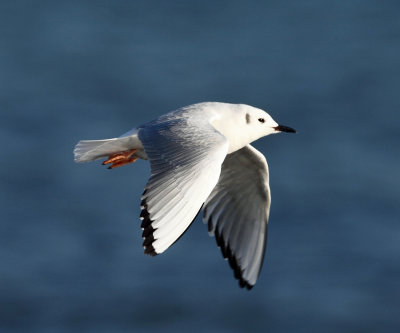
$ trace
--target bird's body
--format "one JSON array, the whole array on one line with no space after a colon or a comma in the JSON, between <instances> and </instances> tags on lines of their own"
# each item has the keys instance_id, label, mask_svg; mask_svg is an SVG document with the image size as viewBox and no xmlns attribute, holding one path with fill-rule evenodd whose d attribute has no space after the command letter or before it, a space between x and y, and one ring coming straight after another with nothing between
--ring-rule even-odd
<instances>
[{"instance_id":1,"label":"bird's body","mask_svg":"<svg viewBox=\"0 0 400 333\"><path fill-rule=\"evenodd\" d=\"M265 249L270 200L268 166L264 156L249 144L253 141L266 135L282 131L295 132L290 128L278 125L266 112L248 105L208 102L188 106L162 116L131 130L118 138L102 140L80 141L74 149L76 162L85 162L106 157L110 157L103 164L112 164L110 168L133 162L138 158L150 160L151 176L142 195L141 214L145 253L155 255L163 252L179 238L195 218L203 205L204 209L204 220L208 225L210 234L215 236L224 256L230 263L241 286L250 288L255 284L261 268Z\"/></svg>"}]
</instances>

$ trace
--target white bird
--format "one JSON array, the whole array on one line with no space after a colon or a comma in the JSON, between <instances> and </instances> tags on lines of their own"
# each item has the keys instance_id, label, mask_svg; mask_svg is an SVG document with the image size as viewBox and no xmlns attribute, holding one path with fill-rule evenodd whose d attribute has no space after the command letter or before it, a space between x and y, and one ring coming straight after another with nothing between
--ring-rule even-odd
<instances>
[{"instance_id":1,"label":"white bird","mask_svg":"<svg viewBox=\"0 0 400 333\"><path fill-rule=\"evenodd\" d=\"M196 217L201 208L204 207L203 222L207 223L210 236L214 235L224 257L228 260L241 287L253 288L262 267L265 250L271 198L270 194L268 164L264 156L249 144L262 137L279 132L296 132L291 128L277 124L267 112L247 105L212 102L205 102L184 107L137 127L117 138L102 140L82 140L74 148L75 162L81 163L108 157L102 164L111 164L110 169L136 161L139 157L150 161L151 174L142 196L141 213L144 252L153 256L164 252L182 235Z\"/></svg>"}]
</instances>

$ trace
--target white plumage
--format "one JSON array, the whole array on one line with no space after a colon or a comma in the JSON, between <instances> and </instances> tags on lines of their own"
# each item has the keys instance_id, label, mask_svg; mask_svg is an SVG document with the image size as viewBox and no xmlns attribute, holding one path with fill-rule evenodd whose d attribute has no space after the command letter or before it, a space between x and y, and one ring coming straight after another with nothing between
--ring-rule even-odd
<instances>
[{"instance_id":1,"label":"white plumage","mask_svg":"<svg viewBox=\"0 0 400 333\"><path fill-rule=\"evenodd\" d=\"M138 158L150 160L151 176L142 195L141 214L145 253L155 255L163 252L179 238L195 218L204 203L204 222L208 224L210 235L215 235L218 244L233 269L241 287L251 288L256 282L262 265L265 249L270 203L270 195L268 167L265 157L249 144L260 137L279 132L296 132L291 128L279 125L264 111L247 105L207 102L188 106L162 116L128 132L118 138L103 140L80 141L74 149L75 161L79 163L109 157L105 164L112 164L111 168L133 162Z\"/></svg>"}]
</instances>

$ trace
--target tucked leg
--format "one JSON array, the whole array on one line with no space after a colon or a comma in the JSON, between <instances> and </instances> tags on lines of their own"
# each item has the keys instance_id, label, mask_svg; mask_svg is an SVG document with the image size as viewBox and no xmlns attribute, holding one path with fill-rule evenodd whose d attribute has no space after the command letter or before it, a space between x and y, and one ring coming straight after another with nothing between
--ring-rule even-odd
<instances>
[{"instance_id":1,"label":"tucked leg","mask_svg":"<svg viewBox=\"0 0 400 333\"><path fill-rule=\"evenodd\" d=\"M137 153L137 149L134 149L130 150L110 155L108 159L101 164L105 165L110 164L109 169L111 169L135 162L138 158L134 156L133 156L136 151Z\"/></svg>"}]
</instances>

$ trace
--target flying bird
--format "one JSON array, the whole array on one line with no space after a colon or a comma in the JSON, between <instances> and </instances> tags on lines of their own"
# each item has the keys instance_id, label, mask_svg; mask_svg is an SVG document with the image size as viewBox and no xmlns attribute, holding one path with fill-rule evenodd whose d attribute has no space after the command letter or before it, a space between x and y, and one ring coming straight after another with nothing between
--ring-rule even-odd
<instances>
[{"instance_id":1,"label":"flying bird","mask_svg":"<svg viewBox=\"0 0 400 333\"><path fill-rule=\"evenodd\" d=\"M112 169L143 159L150 161L151 175L146 185L142 196L140 217L142 230L144 252L152 256L162 253L170 247L185 231L203 208L203 221L208 224L209 234L215 237L224 257L228 260L241 287L251 288L255 285L261 269L265 252L267 236L267 229L271 200L268 165L264 155L249 144L266 135L282 132L296 133L294 129L276 123L269 114L262 110L248 105L213 102L205 102L187 106L161 116L156 119L131 130L117 138L101 140L80 140L74 150L75 162L80 163L106 158L103 164Z\"/></svg>"}]
</instances>

